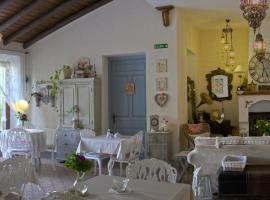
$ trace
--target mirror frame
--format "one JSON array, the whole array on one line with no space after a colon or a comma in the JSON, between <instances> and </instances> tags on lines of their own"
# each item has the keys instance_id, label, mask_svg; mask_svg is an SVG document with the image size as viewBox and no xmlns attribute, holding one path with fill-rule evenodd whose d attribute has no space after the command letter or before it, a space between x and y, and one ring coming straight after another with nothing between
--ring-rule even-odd
<instances>
[{"instance_id":1,"label":"mirror frame","mask_svg":"<svg viewBox=\"0 0 270 200\"><path fill-rule=\"evenodd\" d=\"M188 75L187 80L187 98L189 104L190 102L191 106L192 118L195 123L196 119L196 98L195 83Z\"/></svg>"},{"instance_id":2,"label":"mirror frame","mask_svg":"<svg viewBox=\"0 0 270 200\"><path fill-rule=\"evenodd\" d=\"M207 87L209 94L213 100L221 102L221 101L230 100L232 99L232 91L233 85L232 87L233 74L229 73L222 69L218 68L218 69L212 71L208 74L206 74L206 78L208 85L207 83ZM220 98L215 95L212 91L212 85L211 81L213 76L217 76L215 75L223 75L227 77L228 79L228 97L222 97Z\"/></svg>"}]
</instances>

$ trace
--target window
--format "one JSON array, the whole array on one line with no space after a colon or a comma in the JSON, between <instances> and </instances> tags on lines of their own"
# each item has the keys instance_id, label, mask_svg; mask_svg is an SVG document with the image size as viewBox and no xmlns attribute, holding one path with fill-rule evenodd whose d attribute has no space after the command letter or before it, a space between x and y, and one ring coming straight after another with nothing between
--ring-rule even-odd
<instances>
[{"instance_id":1,"label":"window","mask_svg":"<svg viewBox=\"0 0 270 200\"><path fill-rule=\"evenodd\" d=\"M24 78L23 69L23 63L25 63L21 61L25 58L20 55L2 54L0 52L0 84L1 88L0 93L0 117L1 121L0 125L0 129L4 129L16 126L17 122L16 116L14 111L10 110L10 106L16 102L18 100L22 98L24 91L23 76Z\"/></svg>"}]
</instances>

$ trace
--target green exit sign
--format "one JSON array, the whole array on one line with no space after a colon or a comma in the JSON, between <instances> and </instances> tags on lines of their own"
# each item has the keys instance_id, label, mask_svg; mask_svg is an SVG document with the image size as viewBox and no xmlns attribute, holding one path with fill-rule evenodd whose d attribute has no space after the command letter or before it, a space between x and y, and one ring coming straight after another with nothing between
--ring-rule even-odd
<instances>
[{"instance_id":1,"label":"green exit sign","mask_svg":"<svg viewBox=\"0 0 270 200\"><path fill-rule=\"evenodd\" d=\"M168 48L168 44L164 43L165 44L154 44L154 49L159 49Z\"/></svg>"}]
</instances>

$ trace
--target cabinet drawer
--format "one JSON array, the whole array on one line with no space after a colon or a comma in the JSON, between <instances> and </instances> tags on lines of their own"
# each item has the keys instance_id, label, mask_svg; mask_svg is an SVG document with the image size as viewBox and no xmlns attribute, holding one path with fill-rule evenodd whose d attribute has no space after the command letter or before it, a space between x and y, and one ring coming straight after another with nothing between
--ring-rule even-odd
<instances>
[{"instance_id":1,"label":"cabinet drawer","mask_svg":"<svg viewBox=\"0 0 270 200\"><path fill-rule=\"evenodd\" d=\"M164 135L153 135L149 137L149 141L147 142L152 143L167 143L168 141L168 137Z\"/></svg>"}]
</instances>

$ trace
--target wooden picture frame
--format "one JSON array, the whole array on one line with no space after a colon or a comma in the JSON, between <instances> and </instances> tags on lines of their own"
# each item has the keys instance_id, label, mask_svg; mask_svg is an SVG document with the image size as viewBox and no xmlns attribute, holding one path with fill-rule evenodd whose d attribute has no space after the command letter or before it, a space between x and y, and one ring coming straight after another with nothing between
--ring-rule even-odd
<instances>
[{"instance_id":1,"label":"wooden picture frame","mask_svg":"<svg viewBox=\"0 0 270 200\"><path fill-rule=\"evenodd\" d=\"M233 74L229 73L228 73L224 70L219 68L217 69L212 71L208 74L206 76L207 84L208 82L207 87L209 94L213 100L219 101L230 100L232 99L232 91L233 85L232 87Z\"/></svg>"},{"instance_id":2,"label":"wooden picture frame","mask_svg":"<svg viewBox=\"0 0 270 200\"><path fill-rule=\"evenodd\" d=\"M156 78L156 89L158 92L167 91L168 89L168 78L166 77L160 77Z\"/></svg>"},{"instance_id":3,"label":"wooden picture frame","mask_svg":"<svg viewBox=\"0 0 270 200\"><path fill-rule=\"evenodd\" d=\"M156 62L156 72L159 73L164 73L168 72L167 59L157 59Z\"/></svg>"}]
</instances>

